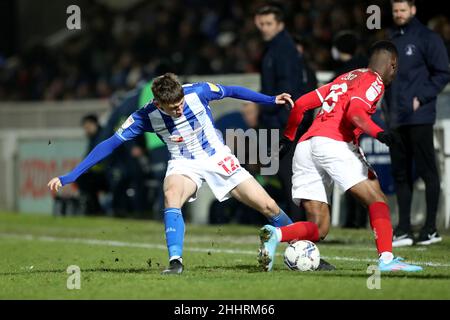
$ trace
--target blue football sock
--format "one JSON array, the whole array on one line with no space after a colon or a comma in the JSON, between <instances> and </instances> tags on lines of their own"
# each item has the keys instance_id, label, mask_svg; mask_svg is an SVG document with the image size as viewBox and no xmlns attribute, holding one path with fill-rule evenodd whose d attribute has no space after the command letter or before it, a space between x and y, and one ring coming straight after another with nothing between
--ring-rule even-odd
<instances>
[{"instance_id":1,"label":"blue football sock","mask_svg":"<svg viewBox=\"0 0 450 320\"><path fill-rule=\"evenodd\" d=\"M165 228L166 240L169 256L169 260L173 258L181 258L182 256L185 227L183 217L180 208L165 208L164 211L164 218Z\"/></svg>"},{"instance_id":2,"label":"blue football sock","mask_svg":"<svg viewBox=\"0 0 450 320\"><path fill-rule=\"evenodd\" d=\"M293 222L285 212L280 208L280 211L278 215L274 216L271 218L269 218L269 222L274 226L276 227L280 227L288 225L293 223Z\"/></svg>"}]
</instances>

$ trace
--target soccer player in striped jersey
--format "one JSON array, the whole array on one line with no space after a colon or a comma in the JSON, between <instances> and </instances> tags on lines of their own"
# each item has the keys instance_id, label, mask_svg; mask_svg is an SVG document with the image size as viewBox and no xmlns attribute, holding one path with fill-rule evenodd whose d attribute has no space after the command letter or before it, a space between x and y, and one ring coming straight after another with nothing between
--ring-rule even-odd
<instances>
[{"instance_id":1,"label":"soccer player in striped jersey","mask_svg":"<svg viewBox=\"0 0 450 320\"><path fill-rule=\"evenodd\" d=\"M171 156L163 185L165 202L164 219L166 239L169 255L169 266L162 274L178 274L183 272L182 256L185 227L181 209L186 201L194 201L198 190L203 182L207 183L218 200L223 202L231 196L262 213L272 225L279 227L293 222L249 173L241 167L238 160L224 143L221 136L215 129L209 102L227 97L246 100L261 104L294 105L291 96L285 93L275 96L264 95L239 86L226 86L207 82L182 85L174 74L168 73L155 79L152 85L154 100L131 115L113 136L97 145L81 163L68 174L53 178L48 184L50 189L56 191L61 187L73 182L83 173L92 166L106 157L124 142L128 141L145 132L155 132L167 146Z\"/></svg>"},{"instance_id":2,"label":"soccer player in striped jersey","mask_svg":"<svg viewBox=\"0 0 450 320\"><path fill-rule=\"evenodd\" d=\"M277 228L269 225L263 227L261 231L261 245L259 259L261 268L267 271L272 270L276 247L279 242L287 242L299 240L319 241L324 239L328 233L330 224L329 199L333 183L359 200L367 207L371 226L374 232L376 245L379 256L379 271L421 271L422 267L402 262L402 258L394 257L392 251L392 228L389 209L386 198L380 187L376 174L366 160L362 151L359 147L359 137L363 132L390 146L395 137L385 132L372 121L370 117L376 111L377 105L383 94L385 85L389 85L396 75L398 55L395 45L388 41L378 41L371 49L369 67L365 69L357 69L337 77L334 81L306 94L298 99L290 114L287 125L280 144L280 156L288 150L295 137L298 126L302 120L305 111L317 108L321 108L311 127L301 138L296 147L293 162L293 178L292 197L296 205L302 203L306 210L308 221L295 223L291 225Z\"/></svg>"}]
</instances>

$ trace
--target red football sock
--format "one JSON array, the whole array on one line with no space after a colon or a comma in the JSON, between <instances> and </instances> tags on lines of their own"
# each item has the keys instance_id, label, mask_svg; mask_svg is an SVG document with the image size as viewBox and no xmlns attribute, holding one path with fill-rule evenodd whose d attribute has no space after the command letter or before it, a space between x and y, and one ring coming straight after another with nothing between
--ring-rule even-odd
<instances>
[{"instance_id":1,"label":"red football sock","mask_svg":"<svg viewBox=\"0 0 450 320\"><path fill-rule=\"evenodd\" d=\"M368 208L369 212L370 223L375 236L375 240L378 252L380 254L383 252L392 252L392 239L393 233L391 221L390 216L390 212L389 208L387 204L383 202L376 202L371 204Z\"/></svg>"},{"instance_id":2,"label":"red football sock","mask_svg":"<svg viewBox=\"0 0 450 320\"><path fill-rule=\"evenodd\" d=\"M295 240L308 240L316 243L319 239L319 230L317 224L310 222L297 222L292 224L285 226L279 228L281 232L281 242L287 242Z\"/></svg>"}]
</instances>

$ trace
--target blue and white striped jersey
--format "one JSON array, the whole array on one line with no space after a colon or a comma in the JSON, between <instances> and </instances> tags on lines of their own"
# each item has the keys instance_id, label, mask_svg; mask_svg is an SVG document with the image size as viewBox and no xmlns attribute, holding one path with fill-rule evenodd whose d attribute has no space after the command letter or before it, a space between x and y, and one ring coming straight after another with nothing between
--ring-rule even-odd
<instances>
[{"instance_id":1,"label":"blue and white striped jersey","mask_svg":"<svg viewBox=\"0 0 450 320\"><path fill-rule=\"evenodd\" d=\"M183 85L184 95L185 99L182 116L175 118L168 115L157 107L151 102L131 115L123 124L115 134L123 141L128 141L145 132L155 132L167 146L172 159L198 159L207 158L213 155L224 147L224 145L221 133L216 130L208 101L222 99L225 95L225 89L220 85L204 82L201 83L189 84Z\"/></svg>"}]
</instances>

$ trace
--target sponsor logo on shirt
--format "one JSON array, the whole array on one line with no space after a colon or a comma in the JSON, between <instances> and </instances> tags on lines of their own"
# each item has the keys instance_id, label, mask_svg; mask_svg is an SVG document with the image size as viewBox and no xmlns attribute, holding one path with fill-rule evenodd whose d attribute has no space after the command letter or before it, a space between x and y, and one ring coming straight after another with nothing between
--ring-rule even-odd
<instances>
[{"instance_id":1,"label":"sponsor logo on shirt","mask_svg":"<svg viewBox=\"0 0 450 320\"><path fill-rule=\"evenodd\" d=\"M170 141L177 143L184 142L184 138L180 135L173 135L169 137ZM202 129L202 127L198 127L198 128L194 130L190 133L187 136L187 137L191 137L198 134ZM186 134L185 135L186 137Z\"/></svg>"},{"instance_id":2,"label":"sponsor logo on shirt","mask_svg":"<svg viewBox=\"0 0 450 320\"><path fill-rule=\"evenodd\" d=\"M173 136L169 136L170 141L177 143L183 142L184 140L182 136L178 135L171 135Z\"/></svg>"},{"instance_id":3,"label":"sponsor logo on shirt","mask_svg":"<svg viewBox=\"0 0 450 320\"><path fill-rule=\"evenodd\" d=\"M216 92L220 92L220 88L216 85L208 82L207 83L209 86L211 91Z\"/></svg>"},{"instance_id":4,"label":"sponsor logo on shirt","mask_svg":"<svg viewBox=\"0 0 450 320\"><path fill-rule=\"evenodd\" d=\"M130 126L134 123L134 120L132 116L130 115L127 119L122 125L121 128L124 129L128 128Z\"/></svg>"},{"instance_id":5,"label":"sponsor logo on shirt","mask_svg":"<svg viewBox=\"0 0 450 320\"><path fill-rule=\"evenodd\" d=\"M366 92L366 97L368 101L374 101L378 96L381 93L382 89L381 85L376 81L374 81L371 85Z\"/></svg>"},{"instance_id":6,"label":"sponsor logo on shirt","mask_svg":"<svg viewBox=\"0 0 450 320\"><path fill-rule=\"evenodd\" d=\"M412 44L408 44L405 48L405 54L408 56L413 56L416 52L416 46Z\"/></svg>"}]
</instances>

